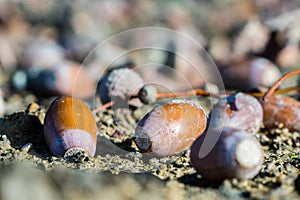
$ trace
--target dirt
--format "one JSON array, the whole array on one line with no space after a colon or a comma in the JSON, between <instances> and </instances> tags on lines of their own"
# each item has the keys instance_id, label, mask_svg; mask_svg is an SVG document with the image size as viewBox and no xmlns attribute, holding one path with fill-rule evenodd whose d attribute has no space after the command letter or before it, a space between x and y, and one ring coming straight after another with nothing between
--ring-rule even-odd
<instances>
[{"instance_id":1,"label":"dirt","mask_svg":"<svg viewBox=\"0 0 300 200\"><path fill-rule=\"evenodd\" d=\"M299 187L300 136L299 132L290 132L280 124L278 129L267 130L263 128L255 135L262 145L265 153L264 163L258 175L251 180L241 181L235 180L226 180L220 184L211 183L201 177L190 164L189 149L180 155L159 158L139 153L132 140L136 124L154 105L146 105L134 111L126 109L108 109L95 115L98 128L98 138L96 156L92 158L85 154L79 154L75 157L66 159L52 156L47 147L43 134L43 122L47 105L53 100L44 101L44 106L33 102L27 105L27 99L34 100L30 94L20 94L21 106L26 109L11 113L0 119L0 158L1 168L0 173L1 199L19 199L23 196L44 199L144 199L239 199L247 198L260 199L299 199ZM25 183L28 187L19 193L13 192L15 188ZM208 103L207 98L199 98L199 103L207 107Z\"/></svg>"}]
</instances>

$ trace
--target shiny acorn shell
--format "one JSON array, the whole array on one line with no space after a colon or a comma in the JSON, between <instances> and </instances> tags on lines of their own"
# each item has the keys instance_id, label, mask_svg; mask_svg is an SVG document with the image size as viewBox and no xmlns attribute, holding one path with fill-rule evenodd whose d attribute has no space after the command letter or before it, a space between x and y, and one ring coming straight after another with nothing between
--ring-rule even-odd
<instances>
[{"instance_id":1,"label":"shiny acorn shell","mask_svg":"<svg viewBox=\"0 0 300 200\"><path fill-rule=\"evenodd\" d=\"M250 95L243 93L239 92L220 100L217 104L215 104L211 111L210 118L210 127L232 127L244 130L249 133L254 134L258 131L263 120L263 110L261 105L259 101L254 97Z\"/></svg>"},{"instance_id":2,"label":"shiny acorn shell","mask_svg":"<svg viewBox=\"0 0 300 200\"><path fill-rule=\"evenodd\" d=\"M44 131L45 139L50 150L52 154L58 157L62 157L71 156L75 153L79 151L86 151L90 156L94 156L96 148L96 142L97 138L96 135L97 129L95 120L92 113L89 109L80 99L65 96L56 99L50 106L46 114L44 122Z\"/></svg>"},{"instance_id":3,"label":"shiny acorn shell","mask_svg":"<svg viewBox=\"0 0 300 200\"><path fill-rule=\"evenodd\" d=\"M242 130L230 127L224 127L224 129L210 129L199 137L192 145L190 155L192 166L205 178L213 182L219 182L228 178L236 178L242 180L253 178L259 171L262 165L263 159L263 151L261 146L254 136ZM216 143L212 142L208 137L217 139ZM202 153L208 149L212 149L206 154Z\"/></svg>"},{"instance_id":4,"label":"shiny acorn shell","mask_svg":"<svg viewBox=\"0 0 300 200\"><path fill-rule=\"evenodd\" d=\"M134 140L141 152L151 152L159 156L167 156L179 153L189 148L195 139L204 132L207 122L207 117L205 112L201 106L194 102L186 100L172 100L156 107L145 116L138 124L136 128Z\"/></svg>"},{"instance_id":5,"label":"shiny acorn shell","mask_svg":"<svg viewBox=\"0 0 300 200\"><path fill-rule=\"evenodd\" d=\"M299 131L300 129L300 102L290 97L279 95L273 95L266 101L260 101L261 104L263 109L264 115L263 121L265 128L269 129L276 128L277 128L279 124L282 124L291 131Z\"/></svg>"}]
</instances>

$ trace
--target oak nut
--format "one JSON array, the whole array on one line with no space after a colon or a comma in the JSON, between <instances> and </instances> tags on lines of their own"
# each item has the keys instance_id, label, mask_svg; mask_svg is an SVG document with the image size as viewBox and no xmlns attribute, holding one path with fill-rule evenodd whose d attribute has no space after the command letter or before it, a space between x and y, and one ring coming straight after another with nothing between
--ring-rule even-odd
<instances>
[{"instance_id":1,"label":"oak nut","mask_svg":"<svg viewBox=\"0 0 300 200\"><path fill-rule=\"evenodd\" d=\"M280 78L281 74L279 69L270 61L264 58L258 57L254 57L252 58L248 58L236 61L229 66L221 69L220 70L224 84L227 88L237 89L245 91L261 87L267 87L271 86L274 82Z\"/></svg>"},{"instance_id":2,"label":"oak nut","mask_svg":"<svg viewBox=\"0 0 300 200\"><path fill-rule=\"evenodd\" d=\"M300 129L300 114L299 116L300 108L300 102L295 99L292 98L287 96L277 95L273 95L266 101L260 101L261 104L263 109L264 115L263 121L265 128L269 129L276 128L277 128L279 124L282 124L291 131L299 131Z\"/></svg>"},{"instance_id":3,"label":"oak nut","mask_svg":"<svg viewBox=\"0 0 300 200\"><path fill-rule=\"evenodd\" d=\"M82 67L77 63L65 61L52 68L46 69L38 67L33 67L25 71L19 71L14 74L12 78L12 85L17 89L22 90L26 89L32 91L36 95L41 97L58 96L72 96L80 98L88 98L94 95L96 87L95 81L91 77L86 68Z\"/></svg>"},{"instance_id":4,"label":"oak nut","mask_svg":"<svg viewBox=\"0 0 300 200\"><path fill-rule=\"evenodd\" d=\"M139 90L144 84L144 82L140 76L136 72L131 69L127 68L119 68L111 71L103 77L100 81L98 85L97 91L103 104L113 101L117 104L120 103L125 103L133 96L137 96Z\"/></svg>"},{"instance_id":5,"label":"oak nut","mask_svg":"<svg viewBox=\"0 0 300 200\"><path fill-rule=\"evenodd\" d=\"M58 157L68 157L74 155L78 152L87 152L90 156L94 156L96 148L96 142L97 138L96 136L97 128L95 120L92 113L89 109L80 99L64 96L63 97L57 98L50 106L46 114L44 122L44 133L46 142L52 154Z\"/></svg>"},{"instance_id":6,"label":"oak nut","mask_svg":"<svg viewBox=\"0 0 300 200\"><path fill-rule=\"evenodd\" d=\"M261 105L259 101L254 97L250 95L243 93L237 93L220 100L212 109L210 116L210 127L224 127L222 126L238 128L244 130L249 133L254 134L258 131L263 120L263 110Z\"/></svg>"},{"instance_id":7,"label":"oak nut","mask_svg":"<svg viewBox=\"0 0 300 200\"><path fill-rule=\"evenodd\" d=\"M197 171L199 173L205 178L213 182L219 182L225 179L230 178L236 178L241 180L253 178L256 174L257 175L261 167L263 160L263 152L261 146L254 136L242 130L234 128L229 127L225 127L219 135L221 129L210 129L205 133L198 138L193 144L191 148L191 152L190 156L192 164ZM204 137L208 137L208 134L212 134L211 137L219 137L216 143L212 143L207 145L213 145L210 152L202 157L201 148L208 148L204 143L206 141Z\"/></svg>"},{"instance_id":8,"label":"oak nut","mask_svg":"<svg viewBox=\"0 0 300 200\"><path fill-rule=\"evenodd\" d=\"M172 100L163 104L159 105L152 110L141 119L136 127L134 141L141 152L151 152L159 156L167 156L179 153L189 148L196 138L204 132L207 122L207 117L205 112L201 106L193 101L185 100Z\"/></svg>"}]
</instances>

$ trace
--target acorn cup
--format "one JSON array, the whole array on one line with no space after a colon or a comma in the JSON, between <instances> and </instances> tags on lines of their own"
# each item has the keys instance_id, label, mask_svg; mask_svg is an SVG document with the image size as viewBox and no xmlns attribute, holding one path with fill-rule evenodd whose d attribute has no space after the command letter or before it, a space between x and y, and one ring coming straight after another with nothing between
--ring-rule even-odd
<instances>
[{"instance_id":1,"label":"acorn cup","mask_svg":"<svg viewBox=\"0 0 300 200\"><path fill-rule=\"evenodd\" d=\"M97 138L96 136L97 128L95 120L92 113L86 105L79 99L64 96L56 99L50 106L46 114L44 122L44 133L46 142L52 154L58 157L68 157L76 155L79 152L86 152L93 157L95 153L96 147L96 142Z\"/></svg>"},{"instance_id":2,"label":"acorn cup","mask_svg":"<svg viewBox=\"0 0 300 200\"><path fill-rule=\"evenodd\" d=\"M263 120L263 110L261 105L259 101L254 97L250 95L243 93L239 92L222 99L218 103L213 106L210 116L210 122L209 120L210 127L218 127L222 128L224 126L229 127L238 128L252 134L254 134L258 131Z\"/></svg>"},{"instance_id":3,"label":"acorn cup","mask_svg":"<svg viewBox=\"0 0 300 200\"><path fill-rule=\"evenodd\" d=\"M254 136L240 129L225 127L220 134L221 129L210 129L202 135L192 144L190 157L192 165L202 176L212 182L218 183L227 178L236 178L240 180L250 179L257 175L261 167L263 160L263 151L259 143ZM207 143L205 146L205 137L209 134L219 136L216 144L208 144L211 151L203 157L201 151L205 150Z\"/></svg>"},{"instance_id":4,"label":"acorn cup","mask_svg":"<svg viewBox=\"0 0 300 200\"><path fill-rule=\"evenodd\" d=\"M138 124L135 131L134 141L141 152L152 153L158 156L168 156L176 154L188 149L196 138L204 132L207 122L207 117L205 112L199 104L188 100L173 100L160 105L159 105L149 112Z\"/></svg>"}]
</instances>

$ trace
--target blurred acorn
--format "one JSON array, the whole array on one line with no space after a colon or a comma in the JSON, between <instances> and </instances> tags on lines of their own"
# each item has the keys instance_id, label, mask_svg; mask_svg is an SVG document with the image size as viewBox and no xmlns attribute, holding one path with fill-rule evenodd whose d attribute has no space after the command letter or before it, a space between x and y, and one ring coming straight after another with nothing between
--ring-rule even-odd
<instances>
[{"instance_id":1,"label":"blurred acorn","mask_svg":"<svg viewBox=\"0 0 300 200\"><path fill-rule=\"evenodd\" d=\"M96 84L94 80L90 76L85 68L76 63L68 62L64 62L54 68L46 69L39 68L37 67L29 69L25 71L19 71L14 74L12 78L12 85L17 89L22 90L26 89L31 91L38 96L58 96L67 95L76 97L81 98L86 98L90 97L95 93L96 89Z\"/></svg>"},{"instance_id":2,"label":"blurred acorn","mask_svg":"<svg viewBox=\"0 0 300 200\"><path fill-rule=\"evenodd\" d=\"M45 139L50 150L52 154L58 157L68 157L76 154L81 151L86 151L90 156L94 156L96 148L96 142L97 138L96 136L97 128L96 123L94 117L92 113L86 105L79 99L64 96L56 99L50 106L46 114L44 122L44 129Z\"/></svg>"},{"instance_id":3,"label":"blurred acorn","mask_svg":"<svg viewBox=\"0 0 300 200\"><path fill-rule=\"evenodd\" d=\"M297 100L290 97L279 95L273 95L266 101L260 101L261 104L263 109L264 115L263 122L266 128L268 129L277 128L279 124L282 124L291 131L299 131L300 129L300 104Z\"/></svg>"},{"instance_id":4,"label":"blurred acorn","mask_svg":"<svg viewBox=\"0 0 300 200\"><path fill-rule=\"evenodd\" d=\"M210 129L205 133L198 138L193 144L191 148L191 152L190 156L192 165L203 177L213 182L219 182L225 179L230 178L236 178L242 180L246 179L250 179L257 175L261 167L263 160L263 151L260 144L253 135L249 134L242 130L234 128L225 127L222 131L220 135L219 134L221 130L219 129ZM219 136L218 140L216 144L207 144L210 145L214 145L209 153L203 157L201 157L201 148L207 148L204 144L205 139L208 134L214 135Z\"/></svg>"},{"instance_id":5,"label":"blurred acorn","mask_svg":"<svg viewBox=\"0 0 300 200\"><path fill-rule=\"evenodd\" d=\"M206 127L207 119L206 113L200 105L194 102L186 100L172 100L156 107L140 120L136 128L135 133L134 140L138 148L143 152L153 153L159 156L167 156L182 152L183 151L190 147L190 146L197 137L203 133Z\"/></svg>"},{"instance_id":6,"label":"blurred acorn","mask_svg":"<svg viewBox=\"0 0 300 200\"><path fill-rule=\"evenodd\" d=\"M140 89L144 84L144 83L141 77L134 71L128 68L119 68L111 71L106 74L100 81L98 85L97 92L100 97L102 104L108 103L109 102L114 100L115 104L120 104L120 105L125 103L127 106L127 101L133 96L137 96Z\"/></svg>"},{"instance_id":7,"label":"blurred acorn","mask_svg":"<svg viewBox=\"0 0 300 200\"><path fill-rule=\"evenodd\" d=\"M263 87L267 87L271 85L280 78L281 74L278 68L272 63L266 59L258 57L253 57L255 58L244 59L236 62L229 66L221 68L220 72L222 76L225 87L234 89L238 89L244 91L250 90L256 88Z\"/></svg>"},{"instance_id":8,"label":"blurred acorn","mask_svg":"<svg viewBox=\"0 0 300 200\"><path fill-rule=\"evenodd\" d=\"M218 127L222 128L223 126L237 128L245 131L249 133L254 134L258 131L263 120L263 110L261 105L259 101L254 97L250 95L239 92L239 93L234 94L222 99L216 104L212 108L210 119L210 127Z\"/></svg>"}]
</instances>

